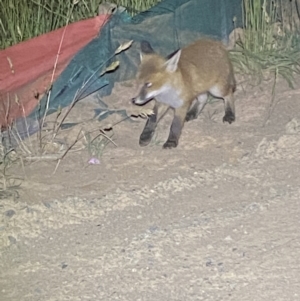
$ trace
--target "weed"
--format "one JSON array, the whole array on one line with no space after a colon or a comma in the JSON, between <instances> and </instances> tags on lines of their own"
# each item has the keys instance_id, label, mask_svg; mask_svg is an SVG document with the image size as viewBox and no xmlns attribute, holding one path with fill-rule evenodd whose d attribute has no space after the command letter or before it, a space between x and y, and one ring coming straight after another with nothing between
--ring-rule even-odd
<instances>
[{"instance_id":1,"label":"weed","mask_svg":"<svg viewBox=\"0 0 300 301\"><path fill-rule=\"evenodd\" d=\"M93 137L92 136L90 132L87 132L84 136L86 143L86 147L88 151L90 157L93 157L99 159L101 158L105 150L105 149L110 142L113 135L109 136L109 139L103 131L100 131L100 132L97 136Z\"/></svg>"},{"instance_id":2,"label":"weed","mask_svg":"<svg viewBox=\"0 0 300 301\"><path fill-rule=\"evenodd\" d=\"M300 34L296 31L291 31L284 27L280 21L280 8L281 1L277 0L243 0L243 8L244 34L243 38L238 41L237 46L231 53L232 60L238 73L251 75L259 83L264 79L271 77L280 76L284 78L292 88L295 73L300 73Z\"/></svg>"},{"instance_id":3,"label":"weed","mask_svg":"<svg viewBox=\"0 0 300 301\"><path fill-rule=\"evenodd\" d=\"M65 26L67 21L74 22L96 16L98 11L99 6L104 0L54 0L0 0L0 50L23 41ZM112 3L126 7L131 14L135 14L145 10L161 1L159 0L111 0Z\"/></svg>"},{"instance_id":4,"label":"weed","mask_svg":"<svg viewBox=\"0 0 300 301\"><path fill-rule=\"evenodd\" d=\"M5 146L2 135L1 134L0 154L0 199L11 197L16 198L18 195L17 189L20 187L21 181L21 177L14 176L9 173L9 169L12 165L16 164L22 160L18 156L13 148L7 149Z\"/></svg>"}]
</instances>

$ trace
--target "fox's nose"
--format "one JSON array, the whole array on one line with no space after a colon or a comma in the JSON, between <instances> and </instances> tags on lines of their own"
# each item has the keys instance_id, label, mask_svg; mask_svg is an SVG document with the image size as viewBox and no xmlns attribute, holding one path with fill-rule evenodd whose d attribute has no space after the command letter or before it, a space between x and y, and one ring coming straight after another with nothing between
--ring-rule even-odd
<instances>
[{"instance_id":1,"label":"fox's nose","mask_svg":"<svg viewBox=\"0 0 300 301\"><path fill-rule=\"evenodd\" d=\"M135 96L133 99L132 97L132 103L135 104L136 100Z\"/></svg>"}]
</instances>

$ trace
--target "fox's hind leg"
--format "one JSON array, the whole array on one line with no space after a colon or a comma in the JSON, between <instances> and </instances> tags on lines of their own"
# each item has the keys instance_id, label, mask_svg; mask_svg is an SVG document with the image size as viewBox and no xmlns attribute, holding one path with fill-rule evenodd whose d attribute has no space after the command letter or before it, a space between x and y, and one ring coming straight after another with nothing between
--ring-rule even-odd
<instances>
[{"instance_id":1,"label":"fox's hind leg","mask_svg":"<svg viewBox=\"0 0 300 301\"><path fill-rule=\"evenodd\" d=\"M235 108L234 103L233 92L230 92L228 95L223 98L224 100L224 102L225 114L223 118L223 122L227 122L230 124L235 121Z\"/></svg>"},{"instance_id":2,"label":"fox's hind leg","mask_svg":"<svg viewBox=\"0 0 300 301\"><path fill-rule=\"evenodd\" d=\"M235 110L233 93L234 91L234 87L235 86L226 84L227 85L221 86L213 86L209 91L212 95L218 98L223 98L224 102L224 104L225 114L223 118L223 122L227 122L230 124L235 121Z\"/></svg>"},{"instance_id":3,"label":"fox's hind leg","mask_svg":"<svg viewBox=\"0 0 300 301\"><path fill-rule=\"evenodd\" d=\"M185 120L188 121L192 120L197 118L203 109L207 101L208 95L207 93L202 93L204 94L201 94L195 99L190 108L186 116Z\"/></svg>"},{"instance_id":4,"label":"fox's hind leg","mask_svg":"<svg viewBox=\"0 0 300 301\"><path fill-rule=\"evenodd\" d=\"M145 146L149 144L155 131L157 124L160 120L165 114L169 108L168 106L158 102L156 102L154 107L153 110L154 114L150 115L143 130L143 131L140 136L139 143L140 146Z\"/></svg>"}]
</instances>

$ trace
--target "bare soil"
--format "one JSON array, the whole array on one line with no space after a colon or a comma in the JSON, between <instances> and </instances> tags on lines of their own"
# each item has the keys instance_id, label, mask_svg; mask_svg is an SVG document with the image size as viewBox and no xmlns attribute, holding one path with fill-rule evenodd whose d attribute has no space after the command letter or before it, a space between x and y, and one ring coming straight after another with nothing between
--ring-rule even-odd
<instances>
[{"instance_id":1,"label":"bare soil","mask_svg":"<svg viewBox=\"0 0 300 301\"><path fill-rule=\"evenodd\" d=\"M84 142L78 143L57 166L57 162L44 160L26 163L24 169L17 167L11 172L24 177L17 197L3 197L0 201L0 301L71 300L152 300L202 300L275 301L300 300L300 84L291 90L283 80L277 83L274 98L272 98L272 81L256 86L241 82L235 95L237 120L233 125L222 124L223 104L219 100L207 105L197 120L186 123L178 148L164 151L161 146L167 137L172 115L162 120L152 144L142 149L137 142L146 120L127 120L115 126L113 140L118 146L108 143L98 165L87 164L91 157L84 147ZM135 92L131 84L124 83L116 85L113 94L103 100L112 108L130 108L129 100ZM78 102L68 118L77 121L89 120L93 115L92 108L100 107L94 99ZM93 129L123 119L118 113L102 121L85 122ZM62 140L68 143L75 139L82 124L61 133Z\"/></svg>"}]
</instances>

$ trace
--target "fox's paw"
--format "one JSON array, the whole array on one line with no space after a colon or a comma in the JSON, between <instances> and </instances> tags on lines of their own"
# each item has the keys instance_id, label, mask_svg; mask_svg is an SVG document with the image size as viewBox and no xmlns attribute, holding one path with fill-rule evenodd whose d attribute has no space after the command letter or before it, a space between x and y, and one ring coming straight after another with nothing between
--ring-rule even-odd
<instances>
[{"instance_id":1,"label":"fox's paw","mask_svg":"<svg viewBox=\"0 0 300 301\"><path fill-rule=\"evenodd\" d=\"M228 122L230 124L235 121L235 116L233 112L232 111L227 111L225 114L224 118L223 116L223 122Z\"/></svg>"},{"instance_id":2,"label":"fox's paw","mask_svg":"<svg viewBox=\"0 0 300 301\"><path fill-rule=\"evenodd\" d=\"M192 120L197 119L198 116L196 111L191 111L187 113L185 120L187 122Z\"/></svg>"},{"instance_id":3,"label":"fox's paw","mask_svg":"<svg viewBox=\"0 0 300 301\"><path fill-rule=\"evenodd\" d=\"M178 141L172 140L167 140L163 146L163 149L167 149L176 148L178 144Z\"/></svg>"},{"instance_id":4,"label":"fox's paw","mask_svg":"<svg viewBox=\"0 0 300 301\"><path fill-rule=\"evenodd\" d=\"M150 142L152 138L154 131L144 131L141 135L139 141L139 145L143 147L143 146L147 146Z\"/></svg>"}]
</instances>

